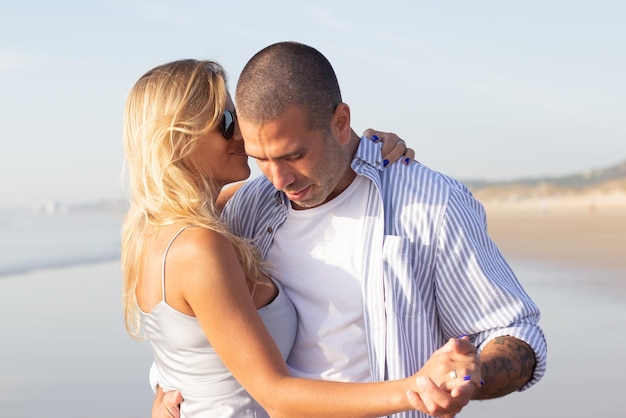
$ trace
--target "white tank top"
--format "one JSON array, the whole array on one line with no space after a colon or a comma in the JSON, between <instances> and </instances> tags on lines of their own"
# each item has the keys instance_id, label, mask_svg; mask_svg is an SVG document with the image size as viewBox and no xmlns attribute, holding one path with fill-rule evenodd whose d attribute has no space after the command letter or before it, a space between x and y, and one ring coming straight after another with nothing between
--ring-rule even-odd
<instances>
[{"instance_id":1,"label":"white tank top","mask_svg":"<svg viewBox=\"0 0 626 418\"><path fill-rule=\"evenodd\" d=\"M148 313L140 311L147 337L152 347L154 358L151 380L156 379L158 384L165 390L181 389L184 399L181 405L181 418L203 417L220 418L242 417L247 418L269 417L261 406L246 392L222 362L211 346L196 318L179 312L167 304L165 296L165 261L170 245L185 228L182 228L171 240L165 252L163 260L162 278L163 300ZM284 357L289 353L295 337L297 320L294 308L280 285L276 283L278 287L278 295L271 303L259 309L258 312ZM246 346L237 348L245 351Z\"/></svg>"},{"instance_id":2,"label":"white tank top","mask_svg":"<svg viewBox=\"0 0 626 418\"><path fill-rule=\"evenodd\" d=\"M375 186L366 178L358 175L350 186L336 198L320 206L304 210L290 210L286 222L278 229L266 259L276 267L275 279L281 282L289 299L293 302L298 313L298 330L295 343L287 362L293 376L342 381L371 381L365 333L361 291L363 259L365 248L362 238L365 212L370 189Z\"/></svg>"}]
</instances>

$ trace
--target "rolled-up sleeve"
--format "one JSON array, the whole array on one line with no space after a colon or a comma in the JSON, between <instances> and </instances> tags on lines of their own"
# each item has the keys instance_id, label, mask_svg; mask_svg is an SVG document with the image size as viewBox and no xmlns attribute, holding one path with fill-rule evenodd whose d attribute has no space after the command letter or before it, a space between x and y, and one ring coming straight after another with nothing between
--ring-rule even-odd
<instances>
[{"instance_id":1,"label":"rolled-up sleeve","mask_svg":"<svg viewBox=\"0 0 626 418\"><path fill-rule=\"evenodd\" d=\"M513 336L527 343L535 351L536 363L533 378L518 390L525 390L539 381L546 371L547 359L547 346L544 334L539 325L540 310L526 292L511 268L487 233L486 215L481 204L473 198L469 192L462 189L451 192L442 223L438 240L436 282L436 293L444 332L451 336L468 334L480 350L490 341L499 336Z\"/></svg>"}]
</instances>

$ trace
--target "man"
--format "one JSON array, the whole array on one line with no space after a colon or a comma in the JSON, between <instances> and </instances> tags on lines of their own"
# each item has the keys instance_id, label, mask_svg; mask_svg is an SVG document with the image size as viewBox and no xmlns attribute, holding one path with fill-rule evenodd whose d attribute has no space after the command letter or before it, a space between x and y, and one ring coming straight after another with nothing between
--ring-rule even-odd
<instances>
[{"instance_id":1,"label":"man","mask_svg":"<svg viewBox=\"0 0 626 418\"><path fill-rule=\"evenodd\" d=\"M276 267L276 276L298 310L298 334L288 362L292 375L343 381L387 380L406 377L419 370L432 354L450 338L465 335L479 348L484 385L468 395L475 399L495 398L534 385L545 373L547 348L543 334L538 325L539 312L486 232L486 217L482 206L461 183L418 164L385 166L380 161L380 144L356 136L350 126L350 109L342 100L334 70L324 56L309 46L286 41L264 48L249 61L240 76L236 91L237 114L247 153L256 160L265 177L254 179L239 190L225 208L224 218L235 234L255 240L264 258ZM469 400L462 397L424 411L434 416L457 411ZM417 411L398 415L409 417L427 416Z\"/></svg>"}]
</instances>

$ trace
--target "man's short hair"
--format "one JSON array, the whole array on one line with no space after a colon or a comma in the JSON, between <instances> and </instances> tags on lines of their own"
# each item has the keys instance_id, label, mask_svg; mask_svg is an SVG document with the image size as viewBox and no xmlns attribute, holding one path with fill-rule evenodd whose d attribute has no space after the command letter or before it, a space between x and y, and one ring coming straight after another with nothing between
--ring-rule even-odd
<instances>
[{"instance_id":1,"label":"man's short hair","mask_svg":"<svg viewBox=\"0 0 626 418\"><path fill-rule=\"evenodd\" d=\"M266 47L253 56L245 66L238 80L236 91L236 100L238 116L242 119L259 125L278 119L285 109L294 105L303 109L307 115L311 129L327 129L331 118L337 105L342 102L339 85L334 71L329 61L315 48L296 42L281 42Z\"/></svg>"}]
</instances>

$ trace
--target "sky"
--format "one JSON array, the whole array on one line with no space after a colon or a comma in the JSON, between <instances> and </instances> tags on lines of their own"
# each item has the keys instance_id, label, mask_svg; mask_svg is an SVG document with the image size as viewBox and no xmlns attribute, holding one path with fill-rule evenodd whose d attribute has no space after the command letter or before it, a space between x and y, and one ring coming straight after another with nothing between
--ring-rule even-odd
<instances>
[{"instance_id":1,"label":"sky","mask_svg":"<svg viewBox=\"0 0 626 418\"><path fill-rule=\"evenodd\" d=\"M430 0L313 0L216 1L62 0L25 0L3 5L0 20L0 208L38 205L50 201L75 203L123 198L121 129L123 104L130 88L143 73L157 65L182 58L214 59L222 64L228 73L232 93L239 73L252 54L276 41L295 40L319 49L334 65L345 102L351 106L353 128L359 133L369 127L397 133L415 150L418 160L436 170L460 179L506 180L576 174L626 161L626 2L619 0L434 1ZM261 175L252 159L253 176Z\"/></svg>"}]
</instances>

